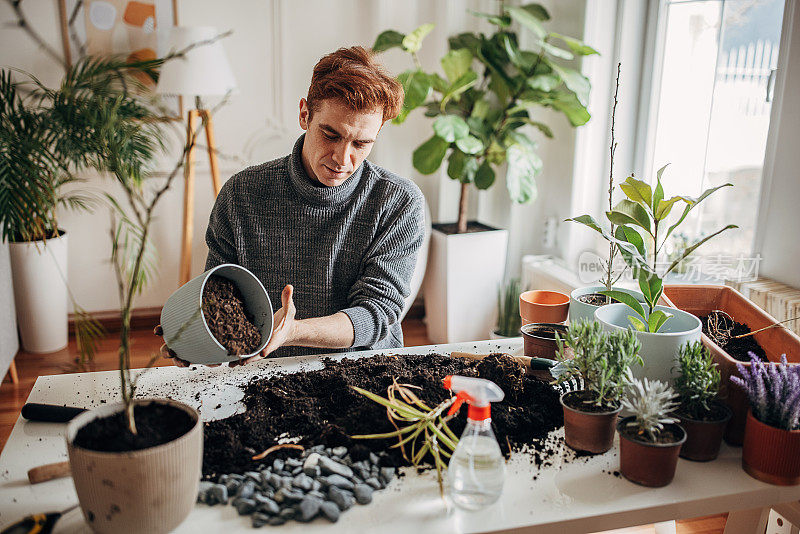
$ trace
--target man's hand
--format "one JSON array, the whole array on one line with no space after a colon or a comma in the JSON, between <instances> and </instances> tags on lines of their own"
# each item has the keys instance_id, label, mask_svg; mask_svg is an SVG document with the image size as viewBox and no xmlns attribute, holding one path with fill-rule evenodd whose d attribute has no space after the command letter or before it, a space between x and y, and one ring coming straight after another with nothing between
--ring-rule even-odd
<instances>
[{"instance_id":1,"label":"man's hand","mask_svg":"<svg viewBox=\"0 0 800 534\"><path fill-rule=\"evenodd\" d=\"M257 355L239 362L245 364L262 359L282 346L294 339L296 319L295 321L296 309L293 300L293 285L286 285L283 290L281 295L282 307L273 315L273 328L272 335L266 347Z\"/></svg>"}]
</instances>

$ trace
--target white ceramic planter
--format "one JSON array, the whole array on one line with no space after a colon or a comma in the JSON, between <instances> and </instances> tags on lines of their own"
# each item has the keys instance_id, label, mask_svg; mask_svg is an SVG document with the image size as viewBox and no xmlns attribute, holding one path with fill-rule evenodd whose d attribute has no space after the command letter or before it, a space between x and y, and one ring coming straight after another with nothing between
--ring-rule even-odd
<instances>
[{"instance_id":1,"label":"white ceramic planter","mask_svg":"<svg viewBox=\"0 0 800 534\"><path fill-rule=\"evenodd\" d=\"M424 295L428 336L432 343L450 343L485 339L487 332L493 330L498 289L502 282L505 268L508 236L507 230L494 230L460 234L446 234L434 228L432 233L428 265L425 281Z\"/></svg>"},{"instance_id":2,"label":"white ceramic planter","mask_svg":"<svg viewBox=\"0 0 800 534\"><path fill-rule=\"evenodd\" d=\"M9 251L9 244L5 241L0 241L0 380L4 377L19 348L17 325Z\"/></svg>"},{"instance_id":3,"label":"white ceramic planter","mask_svg":"<svg viewBox=\"0 0 800 534\"><path fill-rule=\"evenodd\" d=\"M155 402L172 405L189 412L196 422L189 432L169 443L137 451L119 453L91 451L75 446L73 442L78 430L94 419L111 415L124 409L122 403L101 406L78 416L67 425L66 433L67 449L72 477L84 517L93 531L100 533L158 534L170 532L184 520L195 505L201 473L203 444L203 426L197 411L181 403L166 399L136 400L137 404Z\"/></svg>"},{"instance_id":4,"label":"white ceramic planter","mask_svg":"<svg viewBox=\"0 0 800 534\"><path fill-rule=\"evenodd\" d=\"M164 340L180 359L193 363L204 364L214 364L239 360L258 354L267 344L271 336L273 325L273 310L268 294L259 279L245 268L234 264L222 264L206 271L188 282L172 293L163 306L161 314L161 322ZM245 307L252 316L254 325L258 328L262 336L261 343L252 353L239 356L228 354L227 349L219 343L208 328L204 315L200 310L205 283L212 274L228 279L235 283L242 295Z\"/></svg>"},{"instance_id":5,"label":"white ceramic planter","mask_svg":"<svg viewBox=\"0 0 800 534\"><path fill-rule=\"evenodd\" d=\"M13 279L15 304L20 335L23 349L28 352L39 353L55 352L67 346L68 336L67 247L67 234L63 233L58 237L44 241L10 243L11 268Z\"/></svg>"},{"instance_id":6,"label":"white ceramic planter","mask_svg":"<svg viewBox=\"0 0 800 534\"><path fill-rule=\"evenodd\" d=\"M675 315L666 321L658 333L640 332L636 330L636 334L642 346L640 353L644 361L643 368L637 365L632 368L635 377L655 379L672 384L671 369L676 366L675 359L680 347L686 343L700 340L702 324L698 318L691 314L678 309L661 306L656 306L655 310L661 310ZM606 330L611 331L633 329L627 316L636 314L628 306L622 303L617 303L599 307L595 312L595 319L601 323Z\"/></svg>"},{"instance_id":7,"label":"white ceramic planter","mask_svg":"<svg viewBox=\"0 0 800 534\"><path fill-rule=\"evenodd\" d=\"M569 314L569 322L574 325L582 320L586 321L590 321L594 320L594 313L600 307L585 303L578 300L581 296L595 293L607 289L603 285L594 285L575 289L570 293ZM644 295L638 291L617 287L612 288L632 295L640 302L645 303Z\"/></svg>"}]
</instances>

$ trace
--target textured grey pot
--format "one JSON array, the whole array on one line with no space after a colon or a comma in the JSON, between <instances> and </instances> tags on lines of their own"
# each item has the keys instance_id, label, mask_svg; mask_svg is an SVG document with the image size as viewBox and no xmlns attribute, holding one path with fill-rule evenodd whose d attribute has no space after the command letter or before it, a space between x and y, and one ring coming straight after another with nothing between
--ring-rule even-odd
<instances>
[{"instance_id":1,"label":"textured grey pot","mask_svg":"<svg viewBox=\"0 0 800 534\"><path fill-rule=\"evenodd\" d=\"M641 343L640 355L644 361L644 367L634 365L631 369L636 378L656 379L671 385L674 381L670 371L675 365L675 358L681 346L688 342L700 341L702 324L696 316L679 309L656 305L655 309L675 315L664 323L659 332L654 333L635 331L637 337ZM595 312L595 319L602 324L605 330L610 331L633 329L628 316L636 314L626 304L618 303L599 307Z\"/></svg>"},{"instance_id":2,"label":"textured grey pot","mask_svg":"<svg viewBox=\"0 0 800 534\"><path fill-rule=\"evenodd\" d=\"M599 285L594 285L578 288L572 291L570 295L569 312L569 323L575 324L581 321L594 321L594 312L600 307L579 301L579 297L605 290L605 286ZM617 287L612 288L632 295L638 300L643 303L645 302L644 296L641 292L633 290Z\"/></svg>"},{"instance_id":3,"label":"textured grey pot","mask_svg":"<svg viewBox=\"0 0 800 534\"><path fill-rule=\"evenodd\" d=\"M161 319L164 340L180 359L193 363L204 364L214 364L234 361L258 354L267 344L271 336L273 325L273 310L268 294L258 278L245 268L234 264L223 264L209 270L189 281L173 293L167 300L162 308ZM253 316L253 322L261 333L262 339L256 350L249 354L238 356L228 354L226 349L218 342L208 328L204 314L200 310L202 296L206 281L212 274L228 279L235 283L242 294L247 311Z\"/></svg>"}]
</instances>

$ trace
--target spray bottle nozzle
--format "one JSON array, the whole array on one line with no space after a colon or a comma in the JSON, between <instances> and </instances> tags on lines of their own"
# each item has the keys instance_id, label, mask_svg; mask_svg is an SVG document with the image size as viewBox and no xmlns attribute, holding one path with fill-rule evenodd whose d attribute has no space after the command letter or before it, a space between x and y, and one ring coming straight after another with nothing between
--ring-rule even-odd
<instances>
[{"instance_id":1,"label":"spray bottle nozzle","mask_svg":"<svg viewBox=\"0 0 800 534\"><path fill-rule=\"evenodd\" d=\"M483 420L491 417L490 412L490 403L503 400L505 394L494 382L484 379L452 375L447 375L443 381L446 388L456 392L456 400L449 410L448 415L456 413L465 401L469 404L468 418L474 420Z\"/></svg>"}]
</instances>

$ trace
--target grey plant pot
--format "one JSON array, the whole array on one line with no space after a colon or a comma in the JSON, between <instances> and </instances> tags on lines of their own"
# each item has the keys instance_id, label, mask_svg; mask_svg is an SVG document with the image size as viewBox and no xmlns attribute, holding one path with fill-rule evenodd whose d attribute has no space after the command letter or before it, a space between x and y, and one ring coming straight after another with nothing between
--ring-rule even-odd
<instances>
[{"instance_id":1,"label":"grey plant pot","mask_svg":"<svg viewBox=\"0 0 800 534\"><path fill-rule=\"evenodd\" d=\"M233 264L224 264L215 267L194 278L175 291L166 301L161 312L161 322L164 340L180 359L193 363L204 364L214 364L235 361L258 354L268 343L273 329L273 312L271 302L265 288L255 275L243 267ZM212 274L226 278L234 282L242 293L246 309L253 317L253 322L261 333L262 339L256 350L249 354L240 356L229 355L227 351L216 339L208 328L204 315L200 310L205 283Z\"/></svg>"},{"instance_id":2,"label":"grey plant pot","mask_svg":"<svg viewBox=\"0 0 800 534\"><path fill-rule=\"evenodd\" d=\"M633 365L632 369L633 375L637 378L657 379L670 384L673 382L671 370L675 365L675 359L680 347L686 343L700 340L702 324L696 316L681 310L664 306L658 306L654 308L675 315L666 321L659 332L654 333L635 331L637 337L641 343L640 355L644 361L644 366ZM616 303L597 308L595 312L595 319L602 324L605 330L610 331L633 329L627 316L636 314L626 304Z\"/></svg>"},{"instance_id":3,"label":"grey plant pot","mask_svg":"<svg viewBox=\"0 0 800 534\"><path fill-rule=\"evenodd\" d=\"M600 307L585 303L578 300L581 296L599 292L606 289L604 285L594 285L578 288L572 291L570 295L569 314L569 320L572 325L582 320L587 321L593 321L595 311ZM632 295L640 302L645 303L644 295L639 291L627 289L619 287L613 287L614 290L621 291Z\"/></svg>"}]
</instances>

